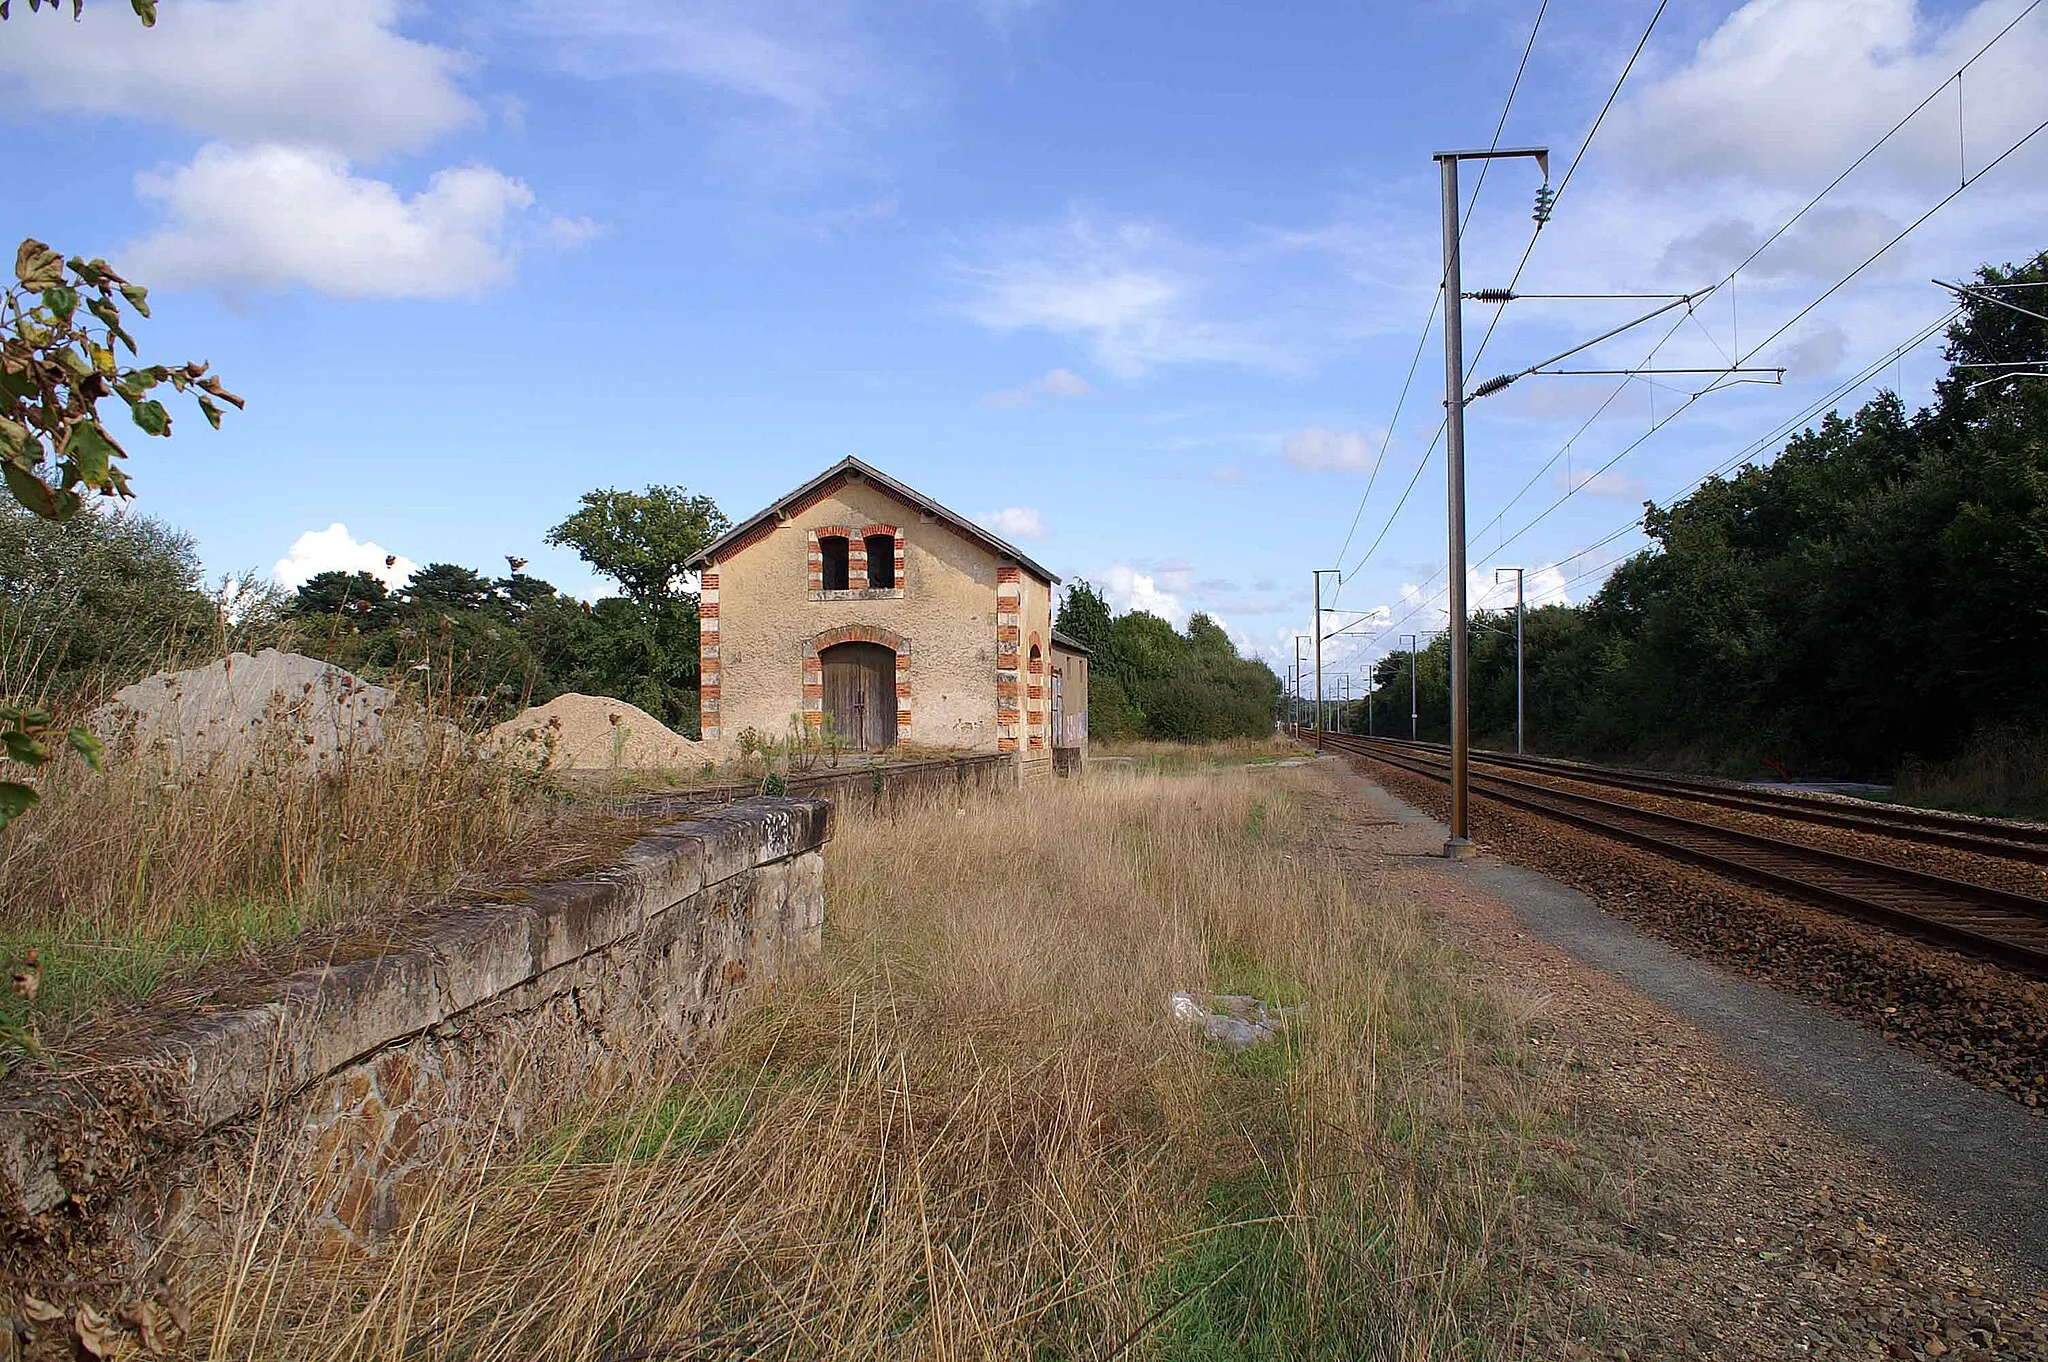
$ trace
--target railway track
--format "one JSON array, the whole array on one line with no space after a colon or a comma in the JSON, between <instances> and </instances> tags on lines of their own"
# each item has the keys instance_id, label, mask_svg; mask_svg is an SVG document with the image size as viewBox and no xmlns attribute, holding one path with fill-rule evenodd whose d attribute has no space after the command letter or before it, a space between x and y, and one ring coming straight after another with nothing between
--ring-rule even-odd
<instances>
[{"instance_id":1,"label":"railway track","mask_svg":"<svg viewBox=\"0 0 2048 1362\"><path fill-rule=\"evenodd\" d=\"M1514 777L1475 770L1471 776L1471 793L1680 860L1804 901L1985 958L2010 968L2048 979L2048 901L1631 805ZM1368 758L1438 782L1448 783L1448 757L1416 746L1326 733L1324 746Z\"/></svg>"},{"instance_id":2,"label":"railway track","mask_svg":"<svg viewBox=\"0 0 2048 1362\"><path fill-rule=\"evenodd\" d=\"M1690 802L2040 864L2048 864L2048 826L1978 820L1935 811L1874 805L1864 808L1792 792L1740 787L1721 782L1602 767L1567 760L1475 750L1471 759L1478 764L1557 776L1581 783L1635 791ZM1446 745L1377 738L1368 741L1390 748L1440 755L1448 752ZM1349 735L1325 734L1326 740Z\"/></svg>"}]
</instances>

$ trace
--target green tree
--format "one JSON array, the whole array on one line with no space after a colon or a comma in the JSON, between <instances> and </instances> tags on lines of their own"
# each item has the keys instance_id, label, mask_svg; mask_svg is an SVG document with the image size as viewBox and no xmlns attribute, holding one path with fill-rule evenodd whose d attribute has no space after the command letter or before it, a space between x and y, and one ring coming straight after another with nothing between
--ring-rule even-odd
<instances>
[{"instance_id":1,"label":"green tree","mask_svg":"<svg viewBox=\"0 0 2048 1362\"><path fill-rule=\"evenodd\" d=\"M149 517L105 510L89 503L67 521L49 521L13 506L0 506L0 637L35 641L29 672L13 676L15 689L44 695L124 683L154 667L180 663L194 650L211 644L217 627L217 606L207 591L193 538Z\"/></svg>"},{"instance_id":2,"label":"green tree","mask_svg":"<svg viewBox=\"0 0 2048 1362\"><path fill-rule=\"evenodd\" d=\"M681 597L687 572L685 562L729 528L729 522L710 497L690 494L678 486L652 485L640 494L604 488L582 495L580 509L549 531L545 539L550 545L570 547L599 572L620 583L629 598L641 603Z\"/></svg>"},{"instance_id":3,"label":"green tree","mask_svg":"<svg viewBox=\"0 0 2048 1362\"><path fill-rule=\"evenodd\" d=\"M412 573L402 592L407 608L416 613L484 610L499 599L494 585L472 569L449 563L430 563Z\"/></svg>"},{"instance_id":4,"label":"green tree","mask_svg":"<svg viewBox=\"0 0 2048 1362\"><path fill-rule=\"evenodd\" d=\"M381 580L364 571L329 570L317 574L300 586L293 599L293 613L306 616L337 616L363 629L383 626L396 618L397 612L387 587Z\"/></svg>"}]
</instances>

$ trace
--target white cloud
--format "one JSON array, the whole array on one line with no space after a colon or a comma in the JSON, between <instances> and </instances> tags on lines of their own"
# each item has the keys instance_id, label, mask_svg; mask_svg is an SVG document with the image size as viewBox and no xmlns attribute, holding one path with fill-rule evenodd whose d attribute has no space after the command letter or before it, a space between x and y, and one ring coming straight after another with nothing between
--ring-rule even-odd
<instances>
[{"instance_id":1,"label":"white cloud","mask_svg":"<svg viewBox=\"0 0 2048 1362\"><path fill-rule=\"evenodd\" d=\"M605 226L588 217L569 218L557 216L550 219L544 231L545 238L552 244L563 249L572 249L588 243L606 231Z\"/></svg>"},{"instance_id":2,"label":"white cloud","mask_svg":"<svg viewBox=\"0 0 2048 1362\"><path fill-rule=\"evenodd\" d=\"M1647 85L1619 111L1615 131L1649 173L1676 178L1708 173L1735 174L1803 185L1843 167L1942 82L2014 16L2009 0L1984 0L1945 25L1915 0L1749 0L1704 40L1683 67ZM1980 150L2004 146L2048 115L2048 85L2038 74L2048 67L2048 25L2037 21L2021 25L1968 73L1964 80L1965 124L1971 143ZM1885 170L1931 182L1938 177L1954 182L1958 168L1954 100L1937 100L1900 134Z\"/></svg>"},{"instance_id":3,"label":"white cloud","mask_svg":"<svg viewBox=\"0 0 2048 1362\"><path fill-rule=\"evenodd\" d=\"M1105 598L1117 613L1141 610L1160 616L1179 628L1184 628L1189 612L1178 596L1161 588L1155 577L1138 571L1129 565L1115 564L1102 571L1098 584Z\"/></svg>"},{"instance_id":4,"label":"white cloud","mask_svg":"<svg viewBox=\"0 0 2048 1362\"><path fill-rule=\"evenodd\" d=\"M1282 441L1282 456L1288 464L1301 471L1364 471L1371 468L1379 438L1362 431L1311 427L1288 434Z\"/></svg>"},{"instance_id":5,"label":"white cloud","mask_svg":"<svg viewBox=\"0 0 2048 1362\"><path fill-rule=\"evenodd\" d=\"M1623 497L1639 499L1647 495L1647 485L1642 478L1619 472L1594 473L1590 471L1569 473L1560 469L1553 479L1553 484L1561 490L1574 491L1596 497Z\"/></svg>"},{"instance_id":6,"label":"white cloud","mask_svg":"<svg viewBox=\"0 0 2048 1362\"><path fill-rule=\"evenodd\" d=\"M1008 507L975 518L976 522L999 536L1009 539L1043 539L1049 532L1039 511L1026 507Z\"/></svg>"},{"instance_id":7,"label":"white cloud","mask_svg":"<svg viewBox=\"0 0 2048 1362\"><path fill-rule=\"evenodd\" d=\"M400 0L176 0L161 6L158 25L145 31L124 3L89 4L80 22L21 16L10 22L0 46L0 84L20 93L9 102L68 112L162 120L243 144L274 141L330 147L360 159L422 149L444 134L480 122L481 110L456 84L469 63L461 53L403 37L398 31Z\"/></svg>"},{"instance_id":8,"label":"white cloud","mask_svg":"<svg viewBox=\"0 0 2048 1362\"><path fill-rule=\"evenodd\" d=\"M1035 329L1086 340L1098 362L1115 374L1134 375L1160 364L1207 362L1284 369L1290 362L1284 349L1265 338L1258 324L1216 321L1204 315L1211 261L1151 224L1131 220L1100 225L1078 210L1057 225L1009 230L982 243L979 262L960 265L957 272L972 290L964 308L969 317L998 333Z\"/></svg>"},{"instance_id":9,"label":"white cloud","mask_svg":"<svg viewBox=\"0 0 2048 1362\"><path fill-rule=\"evenodd\" d=\"M998 408L1015 408L1030 405L1039 398L1064 398L1086 396L1093 389L1084 377L1066 368L1056 368L1021 387L992 393L983 399L985 405Z\"/></svg>"},{"instance_id":10,"label":"white cloud","mask_svg":"<svg viewBox=\"0 0 2048 1362\"><path fill-rule=\"evenodd\" d=\"M1840 325L1830 321L1809 326L1797 339L1787 341L1770 355L1768 363L1787 369L1787 379L1794 380L1824 378L1836 372L1840 367L1848 348L1848 336Z\"/></svg>"},{"instance_id":11,"label":"white cloud","mask_svg":"<svg viewBox=\"0 0 2048 1362\"><path fill-rule=\"evenodd\" d=\"M138 276L178 284L261 290L301 285L345 297L448 297L473 295L505 280L513 267L507 227L534 202L526 186L485 166L443 170L410 199L383 181L355 176L339 154L272 144L242 151L216 144L202 148L191 164L167 172L138 175L138 193L165 205L167 225L127 249L124 261Z\"/></svg>"},{"instance_id":12,"label":"white cloud","mask_svg":"<svg viewBox=\"0 0 2048 1362\"><path fill-rule=\"evenodd\" d=\"M588 80L638 76L671 77L698 91L714 148L729 168L749 178L784 182L872 169L867 145L876 134L930 99L917 72L887 57L859 21L858 7L844 0L695 0L686 6L667 0L610 0L602 6L563 6L553 0L528 0L517 21L557 65Z\"/></svg>"},{"instance_id":13,"label":"white cloud","mask_svg":"<svg viewBox=\"0 0 2048 1362\"><path fill-rule=\"evenodd\" d=\"M320 572L333 570L368 573L394 588L408 580L418 566L411 560L391 553L373 541L357 542L344 524L337 521L324 530L303 532L291 545L285 557L276 562L271 576L278 586L292 591Z\"/></svg>"},{"instance_id":14,"label":"white cloud","mask_svg":"<svg viewBox=\"0 0 2048 1362\"><path fill-rule=\"evenodd\" d=\"M1811 211L1746 267L1745 277L1750 280L1823 278L1833 276L1874 254L1897 235L1904 224L1885 211L1865 206L1824 205ZM1703 282L1717 279L1746 259L1766 240L1768 230L1740 217L1723 217L1678 237L1666 247L1658 269L1668 277L1684 277Z\"/></svg>"}]
</instances>

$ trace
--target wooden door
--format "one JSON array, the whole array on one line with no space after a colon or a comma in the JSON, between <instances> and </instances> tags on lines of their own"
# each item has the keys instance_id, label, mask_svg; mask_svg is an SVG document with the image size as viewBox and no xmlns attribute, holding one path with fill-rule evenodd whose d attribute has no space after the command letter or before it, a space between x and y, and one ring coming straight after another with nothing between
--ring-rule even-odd
<instances>
[{"instance_id":1,"label":"wooden door","mask_svg":"<svg viewBox=\"0 0 2048 1362\"><path fill-rule=\"evenodd\" d=\"M846 643L827 648L820 654L823 676L823 707L839 740L858 751L881 751L896 742L895 652L887 647L869 643Z\"/></svg>"}]
</instances>

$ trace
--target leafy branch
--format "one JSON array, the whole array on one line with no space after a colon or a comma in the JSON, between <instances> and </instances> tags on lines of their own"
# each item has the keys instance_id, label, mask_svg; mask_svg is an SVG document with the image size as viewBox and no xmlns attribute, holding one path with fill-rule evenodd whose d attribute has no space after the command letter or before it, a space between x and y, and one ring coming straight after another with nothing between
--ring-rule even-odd
<instances>
[{"instance_id":1,"label":"leafy branch","mask_svg":"<svg viewBox=\"0 0 2048 1362\"><path fill-rule=\"evenodd\" d=\"M157 16L157 0L130 0L132 8L145 27L154 26ZM29 10L33 13L47 5L53 13L61 11L64 0L28 0ZM77 21L82 15L85 0L70 0L72 16ZM0 0L0 20L8 19L11 0Z\"/></svg>"},{"instance_id":2,"label":"leafy branch","mask_svg":"<svg viewBox=\"0 0 2048 1362\"><path fill-rule=\"evenodd\" d=\"M123 365L117 350L137 354L125 309L148 318L147 290L125 279L100 259L65 258L39 240L23 240L15 258L14 280L0 290L0 474L13 498L37 517L65 521L77 513L87 492L120 499L134 496L121 462L127 454L99 416L99 403L113 396L124 402L134 425L146 435L169 437L173 418L152 392L167 383L177 393L191 393L209 424L220 427L224 403L241 409L243 400L225 389L204 363ZM0 752L8 763L40 768L52 759L51 715L39 708L0 704ZM35 789L18 781L0 781L0 828L36 805ZM101 746L88 730L73 727L61 735L65 743L97 770Z\"/></svg>"}]
</instances>

